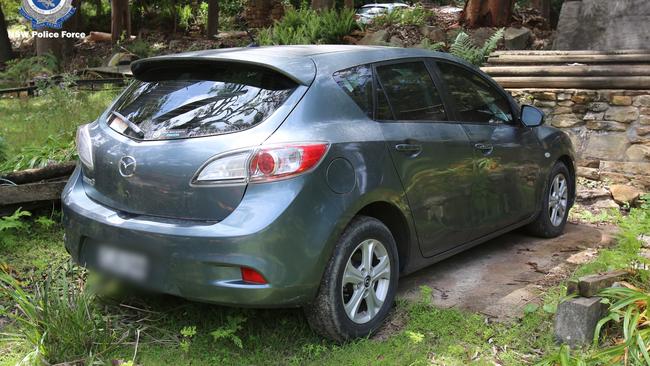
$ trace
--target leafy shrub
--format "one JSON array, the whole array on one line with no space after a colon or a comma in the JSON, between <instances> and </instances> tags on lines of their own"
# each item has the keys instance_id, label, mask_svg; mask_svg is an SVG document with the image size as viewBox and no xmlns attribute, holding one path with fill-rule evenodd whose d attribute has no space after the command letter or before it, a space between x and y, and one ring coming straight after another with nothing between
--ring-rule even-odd
<instances>
[{"instance_id":1,"label":"leafy shrub","mask_svg":"<svg viewBox=\"0 0 650 366\"><path fill-rule=\"evenodd\" d=\"M238 348L243 348L243 344L241 339L236 333L242 329L242 324L248 319L244 316L240 315L233 316L227 316L227 324L211 332L210 334L215 341L224 340L229 340L233 342Z\"/></svg>"},{"instance_id":2,"label":"leafy shrub","mask_svg":"<svg viewBox=\"0 0 650 366\"><path fill-rule=\"evenodd\" d=\"M50 364L64 362L71 362L77 364L93 364L94 359L115 348L129 333L118 330L120 322L116 317L102 314L94 293L78 284L83 282L75 266L51 271L44 282L35 284L30 292L25 291L18 282L7 273L0 273L0 290L15 303L15 308L3 314L14 321L17 333L4 335L8 341L21 342L28 346L31 351L24 357L23 364Z\"/></svg>"},{"instance_id":3,"label":"leafy shrub","mask_svg":"<svg viewBox=\"0 0 650 366\"><path fill-rule=\"evenodd\" d=\"M42 145L37 145L27 146L20 149L19 153L9 158L4 162L0 164L0 172L9 171L16 171L20 170L44 167L51 163L67 162L76 159L76 150L73 136L67 133L63 133L58 135L50 135Z\"/></svg>"},{"instance_id":4,"label":"leafy shrub","mask_svg":"<svg viewBox=\"0 0 650 366\"><path fill-rule=\"evenodd\" d=\"M317 12L307 8L296 9L288 9L282 20L275 22L274 26L260 31L258 40L261 45L319 44L341 43L343 37L356 28L356 23L353 10L345 9L338 11L333 9Z\"/></svg>"},{"instance_id":5,"label":"leafy shrub","mask_svg":"<svg viewBox=\"0 0 650 366\"><path fill-rule=\"evenodd\" d=\"M421 26L433 21L435 18L435 13L419 5L409 8L398 8L389 13L384 14L375 18L372 23L373 26L384 27L393 25L408 26Z\"/></svg>"},{"instance_id":6,"label":"leafy shrub","mask_svg":"<svg viewBox=\"0 0 650 366\"><path fill-rule=\"evenodd\" d=\"M627 284L626 287L610 288L601 291L600 295L604 297L604 301L610 303L609 314L598 323L594 337L594 346L598 346L599 334L604 325L611 322L619 325L622 329L622 337L616 341L615 345L598 352L593 358L607 360L607 364L614 364L625 360L625 364L650 365L650 356L648 352L650 345L650 314L648 308L650 304L650 294Z\"/></svg>"},{"instance_id":7,"label":"leafy shrub","mask_svg":"<svg viewBox=\"0 0 650 366\"><path fill-rule=\"evenodd\" d=\"M0 72L0 80L4 80L13 86L23 85L37 76L45 75L49 76L55 74L58 67L57 58L50 54L45 54L47 55L27 58L20 58L8 61L5 71Z\"/></svg>"},{"instance_id":8,"label":"leafy shrub","mask_svg":"<svg viewBox=\"0 0 650 366\"><path fill-rule=\"evenodd\" d=\"M497 48L499 42L503 37L505 29L501 28L494 33L484 44L481 48L473 44L468 34L462 31L457 36L450 48L450 53L467 61L477 66L482 66L484 63L487 56Z\"/></svg>"},{"instance_id":9,"label":"leafy shrub","mask_svg":"<svg viewBox=\"0 0 650 366\"><path fill-rule=\"evenodd\" d=\"M0 137L0 164L2 164L7 160L8 152L7 153L8 148L6 143L4 139L1 135Z\"/></svg>"},{"instance_id":10,"label":"leafy shrub","mask_svg":"<svg viewBox=\"0 0 650 366\"><path fill-rule=\"evenodd\" d=\"M11 215L0 218L0 248L7 249L7 247L11 245L16 242L16 234L26 230L29 226L23 219L23 218L31 216L31 213L27 211L23 211L20 207Z\"/></svg>"}]
</instances>

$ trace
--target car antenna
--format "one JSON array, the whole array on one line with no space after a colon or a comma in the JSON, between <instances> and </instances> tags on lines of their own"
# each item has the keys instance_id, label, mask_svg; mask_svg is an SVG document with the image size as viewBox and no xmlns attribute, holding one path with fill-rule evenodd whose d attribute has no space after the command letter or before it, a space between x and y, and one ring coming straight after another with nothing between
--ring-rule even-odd
<instances>
[{"instance_id":1,"label":"car antenna","mask_svg":"<svg viewBox=\"0 0 650 366\"><path fill-rule=\"evenodd\" d=\"M259 44L255 38L251 33L248 26L246 19L242 16L241 15L237 15L236 17L236 21L244 30L251 41L252 42L245 47L259 47Z\"/></svg>"}]
</instances>

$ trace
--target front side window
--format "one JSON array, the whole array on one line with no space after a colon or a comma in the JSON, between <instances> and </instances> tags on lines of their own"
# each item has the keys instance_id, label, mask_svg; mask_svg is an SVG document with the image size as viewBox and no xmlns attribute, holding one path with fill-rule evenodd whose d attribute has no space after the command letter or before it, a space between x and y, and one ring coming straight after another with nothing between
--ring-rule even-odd
<instances>
[{"instance_id":1,"label":"front side window","mask_svg":"<svg viewBox=\"0 0 650 366\"><path fill-rule=\"evenodd\" d=\"M395 64L383 65L376 68L380 86L387 97L395 119L401 120L446 121L446 114L439 94L424 63L419 61Z\"/></svg>"},{"instance_id":2,"label":"front side window","mask_svg":"<svg viewBox=\"0 0 650 366\"><path fill-rule=\"evenodd\" d=\"M262 122L286 101L297 85L286 77L273 71L242 66L231 66L211 69L204 66L203 68L154 70L145 75L141 75L119 98L113 109L109 111L108 123L111 128L126 135L145 140L184 138L223 134L248 129Z\"/></svg>"},{"instance_id":3,"label":"front side window","mask_svg":"<svg viewBox=\"0 0 650 366\"><path fill-rule=\"evenodd\" d=\"M440 62L438 65L457 112L460 121L466 122L489 123L511 122L513 119L510 103L502 93L477 74L469 71L459 66L444 62Z\"/></svg>"},{"instance_id":4,"label":"front side window","mask_svg":"<svg viewBox=\"0 0 650 366\"><path fill-rule=\"evenodd\" d=\"M333 74L333 77L336 82L361 109L368 116L372 117L373 104L372 99L373 82L372 75L372 69L371 65L362 65L338 71Z\"/></svg>"}]
</instances>

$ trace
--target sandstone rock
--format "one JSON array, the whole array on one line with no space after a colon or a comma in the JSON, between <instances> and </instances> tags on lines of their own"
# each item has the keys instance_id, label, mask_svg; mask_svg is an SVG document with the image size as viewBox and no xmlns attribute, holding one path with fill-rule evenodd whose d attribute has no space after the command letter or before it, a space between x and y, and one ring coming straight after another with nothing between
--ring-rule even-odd
<instances>
[{"instance_id":1,"label":"sandstone rock","mask_svg":"<svg viewBox=\"0 0 650 366\"><path fill-rule=\"evenodd\" d=\"M541 100L535 100L533 103L534 106L542 108L551 108L556 106L556 102L555 101Z\"/></svg>"},{"instance_id":2,"label":"sandstone rock","mask_svg":"<svg viewBox=\"0 0 650 366\"><path fill-rule=\"evenodd\" d=\"M527 28L524 27L520 28L508 27L505 31L504 35L505 45L507 49L512 50L521 50L526 49L529 43L531 36L531 31Z\"/></svg>"},{"instance_id":3,"label":"sandstone rock","mask_svg":"<svg viewBox=\"0 0 650 366\"><path fill-rule=\"evenodd\" d=\"M421 26L420 29L421 33L427 38L431 41L435 43L438 42L445 42L446 40L446 34L444 30L438 27L434 26Z\"/></svg>"},{"instance_id":4,"label":"sandstone rock","mask_svg":"<svg viewBox=\"0 0 650 366\"><path fill-rule=\"evenodd\" d=\"M583 118L584 121L599 121L603 120L604 116L604 112L587 112Z\"/></svg>"},{"instance_id":5,"label":"sandstone rock","mask_svg":"<svg viewBox=\"0 0 650 366\"><path fill-rule=\"evenodd\" d=\"M627 129L627 125L623 123L616 122L610 121L599 121L593 120L587 122L586 127L593 130L612 131L624 131Z\"/></svg>"},{"instance_id":6,"label":"sandstone rock","mask_svg":"<svg viewBox=\"0 0 650 366\"><path fill-rule=\"evenodd\" d=\"M571 108L573 113L583 114L587 112L588 109L586 105L582 104L574 104Z\"/></svg>"},{"instance_id":7,"label":"sandstone rock","mask_svg":"<svg viewBox=\"0 0 650 366\"><path fill-rule=\"evenodd\" d=\"M609 107L609 104L604 102L591 102L593 103L589 103L588 108L590 111L597 112L602 112L606 111Z\"/></svg>"},{"instance_id":8,"label":"sandstone rock","mask_svg":"<svg viewBox=\"0 0 650 366\"><path fill-rule=\"evenodd\" d=\"M636 106L650 107L650 95L642 95L634 97L633 101L633 105Z\"/></svg>"},{"instance_id":9,"label":"sandstone rock","mask_svg":"<svg viewBox=\"0 0 650 366\"><path fill-rule=\"evenodd\" d=\"M571 107L563 106L558 106L560 107L556 107L553 111L554 114L568 114L573 113L573 111Z\"/></svg>"},{"instance_id":10,"label":"sandstone rock","mask_svg":"<svg viewBox=\"0 0 650 366\"><path fill-rule=\"evenodd\" d=\"M597 200L593 205L593 207L601 209L607 209L605 210L612 209L617 209L620 207L619 206L614 200L610 199L600 199L602 200Z\"/></svg>"},{"instance_id":11,"label":"sandstone rock","mask_svg":"<svg viewBox=\"0 0 650 366\"><path fill-rule=\"evenodd\" d=\"M599 168L601 172L605 171L635 175L650 175L650 163L646 162L635 162L613 161L601 160Z\"/></svg>"},{"instance_id":12,"label":"sandstone rock","mask_svg":"<svg viewBox=\"0 0 650 366\"><path fill-rule=\"evenodd\" d=\"M592 101L594 97L590 95L585 93L577 93L571 97L571 99L574 103L579 104L585 104Z\"/></svg>"},{"instance_id":13,"label":"sandstone rock","mask_svg":"<svg viewBox=\"0 0 650 366\"><path fill-rule=\"evenodd\" d=\"M611 97L611 102L610 100L611 105L622 106L628 106L632 105L632 97L630 96L619 95L615 95Z\"/></svg>"},{"instance_id":14,"label":"sandstone rock","mask_svg":"<svg viewBox=\"0 0 650 366\"><path fill-rule=\"evenodd\" d=\"M640 241L643 246L647 248L650 247L650 235L642 234L637 238Z\"/></svg>"},{"instance_id":15,"label":"sandstone rock","mask_svg":"<svg viewBox=\"0 0 650 366\"><path fill-rule=\"evenodd\" d=\"M626 135L621 133L601 133L590 135L587 140L583 156L586 158L590 158L610 160L617 160L621 158L629 145L628 140Z\"/></svg>"},{"instance_id":16,"label":"sandstone rock","mask_svg":"<svg viewBox=\"0 0 650 366\"><path fill-rule=\"evenodd\" d=\"M633 161L643 161L650 160L650 146L646 145L638 144L634 144L627 149L625 154L628 160Z\"/></svg>"},{"instance_id":17,"label":"sandstone rock","mask_svg":"<svg viewBox=\"0 0 650 366\"><path fill-rule=\"evenodd\" d=\"M386 39L387 35L387 31L382 29L375 32L369 33L368 33L357 43L360 45L387 45Z\"/></svg>"},{"instance_id":18,"label":"sandstone rock","mask_svg":"<svg viewBox=\"0 0 650 366\"><path fill-rule=\"evenodd\" d=\"M594 180L599 180L600 176L599 169L597 168L581 167L577 167L576 172L579 177L582 177Z\"/></svg>"},{"instance_id":19,"label":"sandstone rock","mask_svg":"<svg viewBox=\"0 0 650 366\"><path fill-rule=\"evenodd\" d=\"M594 188L588 189L579 187L576 192L576 200L580 202L587 202L605 198L610 198L611 196L610 192L604 188Z\"/></svg>"},{"instance_id":20,"label":"sandstone rock","mask_svg":"<svg viewBox=\"0 0 650 366\"><path fill-rule=\"evenodd\" d=\"M609 189L614 199L617 203L622 205L627 204L633 205L643 192L637 188L627 185L622 185L616 184L610 186Z\"/></svg>"},{"instance_id":21,"label":"sandstone rock","mask_svg":"<svg viewBox=\"0 0 650 366\"><path fill-rule=\"evenodd\" d=\"M640 136L645 136L649 134L650 134L650 126L638 126L636 129L636 134Z\"/></svg>"},{"instance_id":22,"label":"sandstone rock","mask_svg":"<svg viewBox=\"0 0 650 366\"><path fill-rule=\"evenodd\" d=\"M553 92L535 92L531 94L535 99L549 101L555 101L557 96L557 94Z\"/></svg>"},{"instance_id":23,"label":"sandstone rock","mask_svg":"<svg viewBox=\"0 0 650 366\"><path fill-rule=\"evenodd\" d=\"M563 101L570 100L571 96L571 94L565 93L558 93L557 96L557 100L559 101Z\"/></svg>"},{"instance_id":24,"label":"sandstone rock","mask_svg":"<svg viewBox=\"0 0 650 366\"><path fill-rule=\"evenodd\" d=\"M388 41L389 46L396 47L404 47L404 43L403 40L396 36L394 36L390 38L389 43Z\"/></svg>"},{"instance_id":25,"label":"sandstone rock","mask_svg":"<svg viewBox=\"0 0 650 366\"><path fill-rule=\"evenodd\" d=\"M573 104L575 103L570 100L561 100L556 103L560 106L567 107L569 107L575 105Z\"/></svg>"},{"instance_id":26,"label":"sandstone rock","mask_svg":"<svg viewBox=\"0 0 650 366\"><path fill-rule=\"evenodd\" d=\"M639 112L637 108L629 106L631 107L612 107L608 109L605 113L604 118L607 120L628 123L635 121L639 118Z\"/></svg>"},{"instance_id":27,"label":"sandstone rock","mask_svg":"<svg viewBox=\"0 0 650 366\"><path fill-rule=\"evenodd\" d=\"M581 118L580 120L576 115L572 114L563 114L559 115L554 115L551 122L552 126L560 128L565 128L572 127L583 122Z\"/></svg>"}]
</instances>

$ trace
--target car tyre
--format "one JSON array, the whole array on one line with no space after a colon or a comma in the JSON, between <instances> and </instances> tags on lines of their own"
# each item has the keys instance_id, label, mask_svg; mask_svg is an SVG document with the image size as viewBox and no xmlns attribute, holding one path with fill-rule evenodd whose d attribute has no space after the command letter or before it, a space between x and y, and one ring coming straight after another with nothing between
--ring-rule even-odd
<instances>
[{"instance_id":1,"label":"car tyre","mask_svg":"<svg viewBox=\"0 0 650 366\"><path fill-rule=\"evenodd\" d=\"M371 217L359 216L352 221L338 240L332 256L326 268L315 300L304 308L307 319L312 329L324 337L340 342L359 337L365 337L381 326L393 306L399 272L398 254L394 239L388 228L380 221Z\"/></svg>"},{"instance_id":2,"label":"car tyre","mask_svg":"<svg viewBox=\"0 0 650 366\"><path fill-rule=\"evenodd\" d=\"M542 208L536 219L530 224L527 227L528 232L536 236L544 238L551 238L559 236L563 233L571 204L571 198L573 193L574 185L573 178L565 164L561 162L557 162L553 167L550 172L543 197Z\"/></svg>"}]
</instances>

